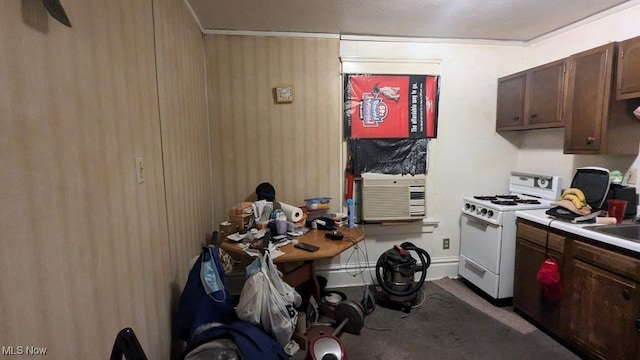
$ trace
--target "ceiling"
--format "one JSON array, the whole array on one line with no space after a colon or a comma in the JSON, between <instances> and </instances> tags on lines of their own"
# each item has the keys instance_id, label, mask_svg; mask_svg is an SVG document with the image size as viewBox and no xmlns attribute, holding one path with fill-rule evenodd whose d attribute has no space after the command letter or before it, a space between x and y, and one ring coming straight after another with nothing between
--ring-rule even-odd
<instances>
[{"instance_id":1,"label":"ceiling","mask_svg":"<svg viewBox=\"0 0 640 360\"><path fill-rule=\"evenodd\" d=\"M612 11L640 3L640 1L611 0L321 0L185 0L191 7L203 31L244 31L310 33L348 35L402 37L528 41L585 19L595 14Z\"/></svg>"}]
</instances>

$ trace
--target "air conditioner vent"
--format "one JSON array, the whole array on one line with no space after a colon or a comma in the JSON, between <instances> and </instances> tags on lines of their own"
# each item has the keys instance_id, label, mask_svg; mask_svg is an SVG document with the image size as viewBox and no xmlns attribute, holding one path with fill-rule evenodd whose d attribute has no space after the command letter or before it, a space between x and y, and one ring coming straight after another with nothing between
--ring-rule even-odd
<instances>
[{"instance_id":1,"label":"air conditioner vent","mask_svg":"<svg viewBox=\"0 0 640 360\"><path fill-rule=\"evenodd\" d=\"M425 187L426 180L425 176L386 176L378 175L373 178L363 177L362 196L362 216L364 221L404 220L419 219L426 216L426 210Z\"/></svg>"}]
</instances>

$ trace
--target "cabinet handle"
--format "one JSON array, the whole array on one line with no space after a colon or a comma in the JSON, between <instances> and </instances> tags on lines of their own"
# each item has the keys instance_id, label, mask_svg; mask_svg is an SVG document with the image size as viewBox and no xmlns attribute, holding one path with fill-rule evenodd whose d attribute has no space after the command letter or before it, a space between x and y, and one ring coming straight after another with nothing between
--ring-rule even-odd
<instances>
[{"instance_id":1,"label":"cabinet handle","mask_svg":"<svg viewBox=\"0 0 640 360\"><path fill-rule=\"evenodd\" d=\"M586 143L586 144L590 145L591 144L595 141L595 138L591 136L589 136L588 138L587 136Z\"/></svg>"},{"instance_id":2,"label":"cabinet handle","mask_svg":"<svg viewBox=\"0 0 640 360\"><path fill-rule=\"evenodd\" d=\"M518 121L521 119L517 116L513 118L513 121Z\"/></svg>"},{"instance_id":3,"label":"cabinet handle","mask_svg":"<svg viewBox=\"0 0 640 360\"><path fill-rule=\"evenodd\" d=\"M635 323L636 328L639 334L640 332L640 317L638 318L636 318Z\"/></svg>"},{"instance_id":4,"label":"cabinet handle","mask_svg":"<svg viewBox=\"0 0 640 360\"><path fill-rule=\"evenodd\" d=\"M623 298L626 300L630 300L631 298L631 294L629 290L627 289L623 289L622 294Z\"/></svg>"},{"instance_id":5,"label":"cabinet handle","mask_svg":"<svg viewBox=\"0 0 640 360\"><path fill-rule=\"evenodd\" d=\"M536 113L532 114L529 116L532 118L537 118L538 116L538 114Z\"/></svg>"}]
</instances>

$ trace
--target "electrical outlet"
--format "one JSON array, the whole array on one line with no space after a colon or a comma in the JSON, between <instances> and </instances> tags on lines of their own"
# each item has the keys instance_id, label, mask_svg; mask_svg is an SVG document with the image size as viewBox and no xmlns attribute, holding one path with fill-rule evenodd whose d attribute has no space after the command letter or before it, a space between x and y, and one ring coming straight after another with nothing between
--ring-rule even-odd
<instances>
[{"instance_id":1,"label":"electrical outlet","mask_svg":"<svg viewBox=\"0 0 640 360\"><path fill-rule=\"evenodd\" d=\"M626 184L630 185L634 185L637 184L637 169L635 168L629 168L623 179L623 182L627 181L626 182Z\"/></svg>"},{"instance_id":2,"label":"electrical outlet","mask_svg":"<svg viewBox=\"0 0 640 360\"><path fill-rule=\"evenodd\" d=\"M443 241L443 249L449 249L450 245L450 239L448 238L444 238Z\"/></svg>"},{"instance_id":3,"label":"electrical outlet","mask_svg":"<svg viewBox=\"0 0 640 360\"><path fill-rule=\"evenodd\" d=\"M141 184L145 182L145 179L144 164L142 155L135 158L136 173L137 181L138 184Z\"/></svg>"}]
</instances>

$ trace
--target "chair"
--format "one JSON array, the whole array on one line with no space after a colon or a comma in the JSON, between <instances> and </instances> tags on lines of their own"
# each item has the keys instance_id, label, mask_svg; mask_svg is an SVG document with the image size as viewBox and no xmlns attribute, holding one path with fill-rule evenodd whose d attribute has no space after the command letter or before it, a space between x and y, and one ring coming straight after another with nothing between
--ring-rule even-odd
<instances>
[{"instance_id":1,"label":"chair","mask_svg":"<svg viewBox=\"0 0 640 360\"><path fill-rule=\"evenodd\" d=\"M131 328L127 327L118 332L114 344L111 354L110 360L122 360L123 356L127 360L148 360L134 332Z\"/></svg>"}]
</instances>

